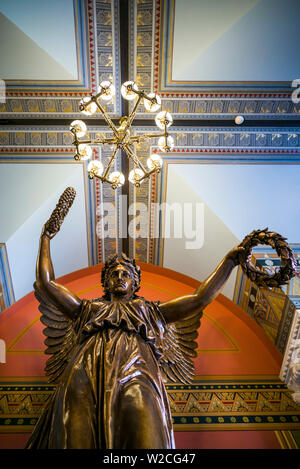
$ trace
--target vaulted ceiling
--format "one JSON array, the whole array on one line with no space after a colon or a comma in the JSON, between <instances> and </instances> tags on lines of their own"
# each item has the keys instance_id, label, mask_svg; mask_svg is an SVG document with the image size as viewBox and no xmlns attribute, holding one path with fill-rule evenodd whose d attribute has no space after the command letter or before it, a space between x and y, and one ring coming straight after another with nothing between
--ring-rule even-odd
<instances>
[{"instance_id":1,"label":"vaulted ceiling","mask_svg":"<svg viewBox=\"0 0 300 469\"><path fill-rule=\"evenodd\" d=\"M6 285L8 301L17 300L32 290L35 262L40 231L66 186L74 186L77 192L75 202L60 232L52 243L54 264L57 276L102 262L112 253L124 251L141 261L161 265L202 280L209 274L230 248L251 231L265 226L286 236L293 245L299 244L299 126L300 106L293 80L297 79L299 2L295 0L227 0L109 0L19 1L11 2L2 0L0 8L0 75L2 79L0 93L0 151L1 223L0 230L2 283ZM112 80L116 88L116 98L106 106L110 116L116 122L131 109L131 104L120 98L120 85L127 80L134 80L140 89L157 92L162 97L162 108L171 112L174 120L170 132L176 142L171 153L163 154L162 172L137 188L128 184L115 191L98 180L88 180L86 162L76 162L69 125L75 118L84 119L91 137L107 134L108 128L99 113L90 118L79 113L79 99L97 91L98 84L105 79ZM138 134L155 128L154 116L140 105L134 123L134 132ZM168 235L168 210L154 210L164 203L179 207L178 232ZM137 145L137 153L144 160L158 146L156 140ZM93 158L107 161L111 153L109 146L95 146ZM236 278L234 273L223 291L232 299ZM130 166L126 159L116 160L116 169L129 170ZM244 117L244 124L236 125L234 119L238 114ZM138 210L137 215L127 210L134 202ZM123 235L129 225L129 236Z\"/></svg>"}]
</instances>

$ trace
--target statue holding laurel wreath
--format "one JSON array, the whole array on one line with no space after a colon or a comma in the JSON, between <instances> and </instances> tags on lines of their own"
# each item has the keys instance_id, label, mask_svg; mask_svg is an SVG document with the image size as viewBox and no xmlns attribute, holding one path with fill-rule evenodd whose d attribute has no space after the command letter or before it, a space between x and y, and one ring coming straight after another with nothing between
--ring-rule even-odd
<instances>
[{"instance_id":1,"label":"statue holding laurel wreath","mask_svg":"<svg viewBox=\"0 0 300 469\"><path fill-rule=\"evenodd\" d=\"M76 294L56 282L50 254L50 240L58 231L75 197L74 188L66 188L42 232L36 270L35 294L40 304L41 320L44 325L46 353L50 355L45 370L50 382L56 383L56 389L38 422L26 448L163 449L174 448L174 442L170 410L164 381L188 383L192 382L194 369L192 360L196 355L195 349L202 311L218 294L234 268L241 263L244 272L254 281L263 286L278 286L288 281L295 274L295 262L291 249L280 235L263 230L254 231L228 253L214 271L193 294L187 295L164 302L151 302L138 295L141 275L136 262L123 254L120 259L115 255L105 263L101 277L104 293L102 297L91 300L80 299ZM280 272L271 277L251 265L250 260L252 246L267 243L276 249L282 260Z\"/></svg>"}]
</instances>

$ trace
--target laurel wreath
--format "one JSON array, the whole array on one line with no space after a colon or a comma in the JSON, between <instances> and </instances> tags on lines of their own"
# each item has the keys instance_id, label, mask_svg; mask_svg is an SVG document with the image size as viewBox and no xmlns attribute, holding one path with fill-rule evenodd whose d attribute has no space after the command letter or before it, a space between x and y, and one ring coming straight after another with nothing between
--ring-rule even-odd
<instances>
[{"instance_id":1,"label":"laurel wreath","mask_svg":"<svg viewBox=\"0 0 300 469\"><path fill-rule=\"evenodd\" d=\"M285 238L279 234L274 232L269 232L267 227L263 230L254 230L248 235L244 239L239 246L246 248L239 260L243 271L248 277L252 281L259 287L278 287L287 284L290 279L296 275L296 261L292 250L288 245ZM272 276L261 269L254 267L251 261L252 248L260 244L268 245L275 249L278 255L281 259L281 267L277 273L276 271Z\"/></svg>"}]
</instances>

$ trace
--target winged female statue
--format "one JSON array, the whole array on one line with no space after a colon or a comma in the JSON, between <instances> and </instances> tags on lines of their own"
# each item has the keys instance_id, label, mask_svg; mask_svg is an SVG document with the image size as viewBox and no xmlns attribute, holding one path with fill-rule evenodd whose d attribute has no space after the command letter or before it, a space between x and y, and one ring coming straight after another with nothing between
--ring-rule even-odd
<instances>
[{"instance_id":1,"label":"winged female statue","mask_svg":"<svg viewBox=\"0 0 300 469\"><path fill-rule=\"evenodd\" d=\"M35 295L38 300L45 335L46 353L50 355L45 370L50 382L56 383L56 389L38 422L26 448L45 448L148 449L175 448L170 411L164 381L188 383L192 381L194 371L192 359L196 356L195 348L202 311L218 294L235 266L239 264L243 255L247 254L243 246L237 246L228 253L214 271L194 293L163 302L151 302L138 295L141 275L139 267L124 254L119 259L116 254L105 263L101 276L104 296L90 300L81 299L73 292L56 282L50 254L50 240L57 232L75 197L74 189L68 188L61 197L54 211L42 231L36 269Z\"/></svg>"}]
</instances>

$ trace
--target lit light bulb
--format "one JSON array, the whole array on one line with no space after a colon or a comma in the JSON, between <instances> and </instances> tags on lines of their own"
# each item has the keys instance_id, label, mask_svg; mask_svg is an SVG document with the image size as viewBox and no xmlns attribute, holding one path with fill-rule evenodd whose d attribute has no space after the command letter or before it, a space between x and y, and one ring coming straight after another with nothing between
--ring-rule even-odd
<instances>
[{"instance_id":1,"label":"lit light bulb","mask_svg":"<svg viewBox=\"0 0 300 469\"><path fill-rule=\"evenodd\" d=\"M145 174L140 168L136 168L129 172L128 180L132 183L138 186L144 181L140 181L140 180L144 175Z\"/></svg>"},{"instance_id":2,"label":"lit light bulb","mask_svg":"<svg viewBox=\"0 0 300 469\"><path fill-rule=\"evenodd\" d=\"M97 110L97 104L93 101L90 100L90 97L84 97L80 102L80 109L82 113L89 116L95 114L95 113ZM88 103L90 104L87 104Z\"/></svg>"},{"instance_id":3,"label":"lit light bulb","mask_svg":"<svg viewBox=\"0 0 300 469\"><path fill-rule=\"evenodd\" d=\"M145 97L143 101L144 103L144 105L147 111L154 112L158 111L161 105L161 99L158 94L153 93L151 93Z\"/></svg>"},{"instance_id":4,"label":"lit light bulb","mask_svg":"<svg viewBox=\"0 0 300 469\"><path fill-rule=\"evenodd\" d=\"M156 123L159 128L164 130L166 125L167 129L173 122L173 119L170 113L166 111L162 111L156 116L155 121Z\"/></svg>"},{"instance_id":5,"label":"lit light bulb","mask_svg":"<svg viewBox=\"0 0 300 469\"><path fill-rule=\"evenodd\" d=\"M239 115L235 117L235 123L238 125L242 124L244 121L245 120L243 116Z\"/></svg>"},{"instance_id":6,"label":"lit light bulb","mask_svg":"<svg viewBox=\"0 0 300 469\"><path fill-rule=\"evenodd\" d=\"M98 93L101 93L100 98L105 101L110 101L115 95L115 88L111 83L110 81L104 81L102 82L101 82L99 87L98 89Z\"/></svg>"},{"instance_id":7,"label":"lit light bulb","mask_svg":"<svg viewBox=\"0 0 300 469\"><path fill-rule=\"evenodd\" d=\"M70 131L73 132L73 131L75 132L77 137L83 137L85 134L87 130L87 128L84 122L79 120L74 120L70 125Z\"/></svg>"},{"instance_id":8,"label":"lit light bulb","mask_svg":"<svg viewBox=\"0 0 300 469\"><path fill-rule=\"evenodd\" d=\"M160 149L161 150L165 152L171 151L173 149L174 145L174 141L173 137L169 136L167 138L163 136L161 137L160 137L158 141L158 145Z\"/></svg>"},{"instance_id":9,"label":"lit light bulb","mask_svg":"<svg viewBox=\"0 0 300 469\"><path fill-rule=\"evenodd\" d=\"M134 100L137 96L138 95L134 92L139 90L136 84L132 81L128 81L124 83L123 83L121 87L121 93L124 99L129 100Z\"/></svg>"},{"instance_id":10,"label":"lit light bulb","mask_svg":"<svg viewBox=\"0 0 300 469\"><path fill-rule=\"evenodd\" d=\"M120 171L116 171L109 174L108 179L112 184L113 189L114 188L119 187L123 185L125 181L125 177L124 177L123 173L119 172Z\"/></svg>"},{"instance_id":11,"label":"lit light bulb","mask_svg":"<svg viewBox=\"0 0 300 469\"><path fill-rule=\"evenodd\" d=\"M158 169L162 167L162 163L163 163L161 156L157 154L151 154L149 158L147 160L147 165L150 170Z\"/></svg>"},{"instance_id":12,"label":"lit light bulb","mask_svg":"<svg viewBox=\"0 0 300 469\"><path fill-rule=\"evenodd\" d=\"M103 173L104 169L103 163L98 160L92 160L88 165L88 172L91 172L92 174L100 177Z\"/></svg>"},{"instance_id":13,"label":"lit light bulb","mask_svg":"<svg viewBox=\"0 0 300 469\"><path fill-rule=\"evenodd\" d=\"M78 155L80 160L87 160L91 158L92 154L92 148L89 146L85 144L79 144L78 147Z\"/></svg>"}]
</instances>

